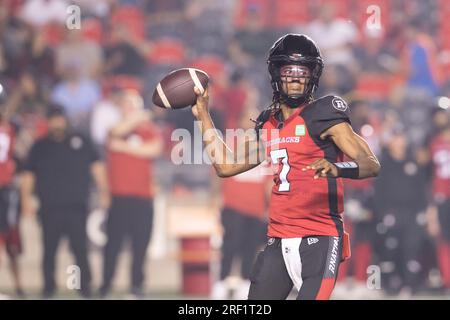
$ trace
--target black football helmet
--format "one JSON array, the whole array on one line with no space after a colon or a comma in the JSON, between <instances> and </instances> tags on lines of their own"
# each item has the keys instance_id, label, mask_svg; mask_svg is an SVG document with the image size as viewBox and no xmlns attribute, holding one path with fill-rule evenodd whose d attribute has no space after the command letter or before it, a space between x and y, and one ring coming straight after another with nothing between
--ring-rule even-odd
<instances>
[{"instance_id":1,"label":"black football helmet","mask_svg":"<svg viewBox=\"0 0 450 320\"><path fill-rule=\"evenodd\" d=\"M293 108L297 107L312 100L312 95L318 86L323 67L324 66L320 51L318 47L314 41L306 35L289 33L278 39L273 45L269 51L267 60L273 91L273 100L277 103L284 103ZM283 90L281 68L286 65L297 65L307 67L310 73L306 76L299 75L294 77L305 79L305 87L302 94L289 94Z\"/></svg>"}]
</instances>

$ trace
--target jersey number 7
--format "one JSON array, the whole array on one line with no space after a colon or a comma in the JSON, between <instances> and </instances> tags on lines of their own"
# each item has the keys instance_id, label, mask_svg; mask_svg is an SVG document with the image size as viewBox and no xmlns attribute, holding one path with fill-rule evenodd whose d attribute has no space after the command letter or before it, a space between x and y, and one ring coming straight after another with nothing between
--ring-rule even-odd
<instances>
[{"instance_id":1,"label":"jersey number 7","mask_svg":"<svg viewBox=\"0 0 450 320\"><path fill-rule=\"evenodd\" d=\"M288 180L287 181L287 176L290 170L290 166L288 160L288 156L287 149L279 149L277 150L272 150L270 153L271 160L273 164L278 164L280 159L281 160L282 168L280 172L279 173L279 178L281 182L279 185L278 191L283 192L289 192L290 190L290 184Z\"/></svg>"}]
</instances>

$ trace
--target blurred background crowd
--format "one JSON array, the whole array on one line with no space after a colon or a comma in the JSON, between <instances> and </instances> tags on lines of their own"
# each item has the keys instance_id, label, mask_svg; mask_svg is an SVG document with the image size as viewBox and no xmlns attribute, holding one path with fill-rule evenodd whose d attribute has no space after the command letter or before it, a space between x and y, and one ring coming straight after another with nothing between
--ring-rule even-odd
<instances>
[{"instance_id":1,"label":"blurred background crowd","mask_svg":"<svg viewBox=\"0 0 450 320\"><path fill-rule=\"evenodd\" d=\"M171 133L175 128L184 128L194 133L193 117L189 109L172 112L153 106L151 100L155 86L163 76L174 69L189 66L205 70L210 76L211 108L217 127L221 129L251 126L250 117L270 104L272 96L265 58L268 50L276 39L287 32L304 33L312 37L323 51L325 67L316 96L331 94L341 95L350 105L353 129L366 139L381 161L383 170L379 178L362 181L346 181L345 223L352 236L352 259L342 265L335 293L336 298L408 297L412 295L443 296L450 295L450 224L444 216L450 217L450 142L450 19L450 2L443 0L232 0L227 1L177 0L1 0L0 6L0 92L2 103L9 111L8 119L17 129L14 150L18 175L33 143L48 131L47 111L57 105L64 109L72 128L90 138L102 159L109 130L120 120L120 93L132 91L142 99L161 135L164 147L162 152L154 161L153 180L156 186L154 198L156 224L152 241L150 259L172 259L177 267L189 260L202 260L188 255L171 257L171 246L164 241L174 241L176 233L188 238L190 228L187 209L194 199L198 200L191 211L240 207L234 200L240 196L259 200L258 212L249 215L264 223L264 188L253 188L251 193L242 181L227 186L227 182L218 183L207 165L174 165L170 158L172 148ZM207 261L222 261L221 272L212 272L204 296L224 297L222 291L230 282L232 251L241 248L239 243L224 245L231 239L221 238L221 229L237 228L241 225L223 213L212 218L221 228L210 228L211 246L222 253L218 256L208 254ZM176 284L160 290L178 291L181 281L189 287L189 270L162 268L147 273L149 278L173 278L172 269L179 273ZM37 290L25 279L41 277L39 260L22 265L21 272L23 292ZM0 291L14 294L14 277L8 272L6 255L0 252ZM81 29L69 29L66 24L71 12L66 9L73 3L81 8ZM175 230L167 237L169 206L176 204L187 212L175 214ZM367 288L368 266L380 274L380 290ZM248 264L243 262L241 278L248 281ZM263 244L264 238L255 232L256 246ZM24 244L22 256L31 255L29 247ZM31 236L21 228L23 243ZM182 251L183 244L178 243L177 251Z\"/></svg>"}]
</instances>

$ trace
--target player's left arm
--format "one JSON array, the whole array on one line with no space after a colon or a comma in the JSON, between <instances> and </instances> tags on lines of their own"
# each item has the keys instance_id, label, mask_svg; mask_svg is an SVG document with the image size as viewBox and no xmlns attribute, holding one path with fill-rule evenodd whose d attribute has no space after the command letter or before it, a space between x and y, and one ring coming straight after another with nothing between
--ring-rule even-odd
<instances>
[{"instance_id":1,"label":"player's left arm","mask_svg":"<svg viewBox=\"0 0 450 320\"><path fill-rule=\"evenodd\" d=\"M337 163L332 163L325 159L321 159L317 160L302 170L315 170L315 179L322 177L339 177L355 179L363 179L377 176L381 168L380 163L364 139L354 132L349 123L342 122L333 126L326 130L320 135L321 139L331 139L334 143L343 153L349 157L352 161Z\"/></svg>"}]
</instances>

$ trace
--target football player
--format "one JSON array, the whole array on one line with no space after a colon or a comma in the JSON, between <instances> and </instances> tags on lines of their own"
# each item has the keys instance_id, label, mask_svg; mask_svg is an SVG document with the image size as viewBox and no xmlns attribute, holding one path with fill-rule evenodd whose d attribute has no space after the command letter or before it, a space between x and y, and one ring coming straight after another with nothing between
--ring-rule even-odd
<instances>
[{"instance_id":1,"label":"football player","mask_svg":"<svg viewBox=\"0 0 450 320\"><path fill-rule=\"evenodd\" d=\"M450 289L450 196L450 116L448 111L442 110L442 118L447 120L445 124L440 128L440 132L431 140L430 147L430 154L433 168L432 183L432 189L434 206L431 207L428 213L428 228L429 232L437 241L439 267L445 289Z\"/></svg>"},{"instance_id":2,"label":"football player","mask_svg":"<svg viewBox=\"0 0 450 320\"><path fill-rule=\"evenodd\" d=\"M330 95L317 99L312 96L318 85L324 64L319 49L313 40L302 34L287 34L276 41L269 52L267 61L273 90L273 103L268 109L263 111L256 121L257 134L254 139L248 139L243 145L245 152L231 151L216 132L211 138L205 135L216 131L208 110L208 92L194 88L198 99L192 110L204 134L205 146L219 177L233 176L257 166L268 156L276 170L270 203L268 235L266 248L258 256L252 271L248 299L286 299L294 286L298 292L297 299L329 299L335 283L340 261L349 256L346 244L342 215L343 211L343 178L362 179L377 176L380 169L379 162L365 141L351 129L349 117L349 108L341 97ZM342 162L345 153L352 161ZM235 161L221 161L217 159L234 159Z\"/></svg>"},{"instance_id":3,"label":"football player","mask_svg":"<svg viewBox=\"0 0 450 320\"><path fill-rule=\"evenodd\" d=\"M4 246L9 259L11 272L17 297L24 298L24 292L22 288L21 282L19 262L19 257L22 252L22 248L21 237L19 232L18 195L15 179L16 173L16 162L14 152L17 128L10 120L11 111L5 93L0 91L0 257L2 252L2 247Z\"/></svg>"}]
</instances>

